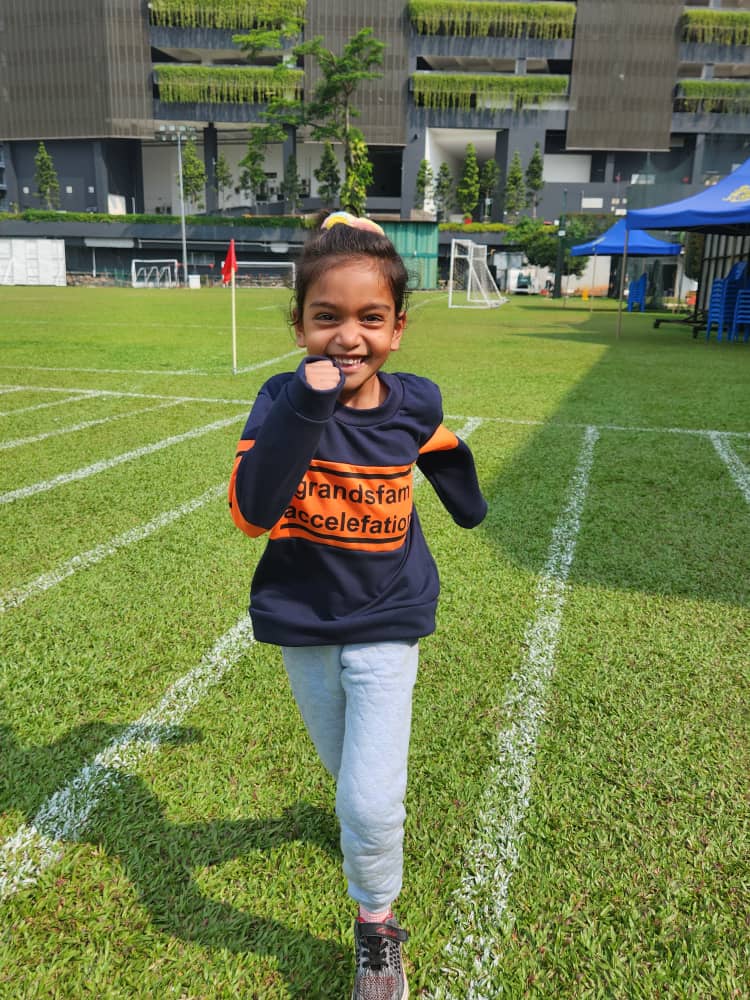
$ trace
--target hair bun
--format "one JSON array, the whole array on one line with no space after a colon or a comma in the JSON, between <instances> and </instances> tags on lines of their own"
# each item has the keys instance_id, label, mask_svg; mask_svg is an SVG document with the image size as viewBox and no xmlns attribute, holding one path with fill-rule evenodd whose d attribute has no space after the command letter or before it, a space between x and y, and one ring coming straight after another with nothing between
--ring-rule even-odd
<instances>
[{"instance_id":1,"label":"hair bun","mask_svg":"<svg viewBox=\"0 0 750 1000\"><path fill-rule=\"evenodd\" d=\"M359 217L345 211L337 211L327 216L321 225L321 229L326 230L333 228L336 225L345 225L352 228L370 231L384 236L385 234L381 226L369 218Z\"/></svg>"}]
</instances>

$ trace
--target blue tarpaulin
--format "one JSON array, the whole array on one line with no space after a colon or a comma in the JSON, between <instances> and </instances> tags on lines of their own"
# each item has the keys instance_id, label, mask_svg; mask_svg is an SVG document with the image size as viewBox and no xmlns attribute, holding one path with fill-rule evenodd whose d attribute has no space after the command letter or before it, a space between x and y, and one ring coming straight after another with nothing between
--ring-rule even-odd
<instances>
[{"instance_id":1,"label":"blue tarpaulin","mask_svg":"<svg viewBox=\"0 0 750 1000\"><path fill-rule=\"evenodd\" d=\"M603 234L595 239L571 248L570 252L571 256L612 255L623 255L626 232L626 219L622 218ZM627 251L628 256L674 256L679 254L682 248L679 243L670 243L651 237L648 233L638 231L629 233Z\"/></svg>"},{"instance_id":2,"label":"blue tarpaulin","mask_svg":"<svg viewBox=\"0 0 750 1000\"><path fill-rule=\"evenodd\" d=\"M625 221L632 241L635 231L647 229L694 230L707 232L750 233L750 158L721 181L696 194L676 202L645 209L629 211Z\"/></svg>"}]
</instances>

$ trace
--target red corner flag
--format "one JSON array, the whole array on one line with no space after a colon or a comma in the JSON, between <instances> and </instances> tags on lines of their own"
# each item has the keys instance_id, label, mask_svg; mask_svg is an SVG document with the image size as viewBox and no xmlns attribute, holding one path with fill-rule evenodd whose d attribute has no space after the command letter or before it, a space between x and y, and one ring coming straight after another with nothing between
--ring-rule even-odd
<instances>
[{"instance_id":1,"label":"red corner flag","mask_svg":"<svg viewBox=\"0 0 750 1000\"><path fill-rule=\"evenodd\" d=\"M235 249L235 241L232 239L225 259L222 265L222 280L225 285L231 282L233 273L237 272L237 261Z\"/></svg>"}]
</instances>

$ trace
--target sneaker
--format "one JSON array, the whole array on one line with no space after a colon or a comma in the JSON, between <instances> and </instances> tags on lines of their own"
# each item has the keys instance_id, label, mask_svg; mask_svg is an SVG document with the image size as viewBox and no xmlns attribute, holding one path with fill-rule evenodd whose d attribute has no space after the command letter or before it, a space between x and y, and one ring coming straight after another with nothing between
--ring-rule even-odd
<instances>
[{"instance_id":1,"label":"sneaker","mask_svg":"<svg viewBox=\"0 0 750 1000\"><path fill-rule=\"evenodd\" d=\"M356 965L356 974L352 1000L407 1000L409 993L402 963L401 945L408 940L408 933L400 927L394 916L380 923L366 923L355 921L354 930Z\"/></svg>"}]
</instances>

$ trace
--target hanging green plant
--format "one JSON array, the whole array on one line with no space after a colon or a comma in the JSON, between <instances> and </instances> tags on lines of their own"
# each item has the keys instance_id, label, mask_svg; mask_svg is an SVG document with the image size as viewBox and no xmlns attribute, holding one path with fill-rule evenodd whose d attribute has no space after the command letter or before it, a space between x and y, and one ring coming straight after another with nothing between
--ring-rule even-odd
<instances>
[{"instance_id":1,"label":"hanging green plant","mask_svg":"<svg viewBox=\"0 0 750 1000\"><path fill-rule=\"evenodd\" d=\"M418 72L411 77L415 103L419 106L436 110L453 109L467 111L473 108L511 108L515 110L540 104L552 97L567 96L569 77L537 75L521 76L497 74L462 74L427 72Z\"/></svg>"},{"instance_id":2,"label":"hanging green plant","mask_svg":"<svg viewBox=\"0 0 750 1000\"><path fill-rule=\"evenodd\" d=\"M298 99L301 94L303 71L280 66L272 67L207 67L192 65L161 64L154 67L161 100L170 103L263 103L273 98Z\"/></svg>"},{"instance_id":3,"label":"hanging green plant","mask_svg":"<svg viewBox=\"0 0 750 1000\"><path fill-rule=\"evenodd\" d=\"M273 28L294 18L304 18L306 0L152 0L149 4L149 18L152 25L167 27L231 29L261 27Z\"/></svg>"},{"instance_id":4,"label":"hanging green plant","mask_svg":"<svg viewBox=\"0 0 750 1000\"><path fill-rule=\"evenodd\" d=\"M489 37L533 38L548 40L573 38L576 7L575 3L553 2L495 2L491 0L410 0L408 10L413 26L418 33L428 35L443 35L465 37Z\"/></svg>"},{"instance_id":5,"label":"hanging green plant","mask_svg":"<svg viewBox=\"0 0 750 1000\"><path fill-rule=\"evenodd\" d=\"M717 113L738 114L750 111L750 83L721 80L700 80L680 80L678 98L685 111L694 112L700 111Z\"/></svg>"},{"instance_id":6,"label":"hanging green plant","mask_svg":"<svg viewBox=\"0 0 750 1000\"><path fill-rule=\"evenodd\" d=\"M750 43L750 12L745 12L709 9L702 8L684 11L682 22L682 41L708 44L729 45L745 45Z\"/></svg>"}]
</instances>

